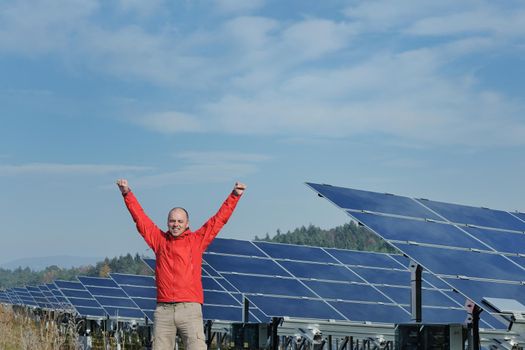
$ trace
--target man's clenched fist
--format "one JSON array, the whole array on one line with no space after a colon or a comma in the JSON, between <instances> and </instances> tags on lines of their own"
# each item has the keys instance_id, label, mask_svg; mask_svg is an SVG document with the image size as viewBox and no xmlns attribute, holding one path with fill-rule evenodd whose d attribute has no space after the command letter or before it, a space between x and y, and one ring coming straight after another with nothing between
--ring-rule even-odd
<instances>
[{"instance_id":1,"label":"man's clenched fist","mask_svg":"<svg viewBox=\"0 0 525 350\"><path fill-rule=\"evenodd\" d=\"M129 186L128 185L128 181L125 179L118 179L116 182L116 183L123 195L128 193L130 190Z\"/></svg>"},{"instance_id":2,"label":"man's clenched fist","mask_svg":"<svg viewBox=\"0 0 525 350\"><path fill-rule=\"evenodd\" d=\"M236 182L233 191L233 193L238 196L242 195L245 190L247 186L245 184L238 182Z\"/></svg>"}]
</instances>

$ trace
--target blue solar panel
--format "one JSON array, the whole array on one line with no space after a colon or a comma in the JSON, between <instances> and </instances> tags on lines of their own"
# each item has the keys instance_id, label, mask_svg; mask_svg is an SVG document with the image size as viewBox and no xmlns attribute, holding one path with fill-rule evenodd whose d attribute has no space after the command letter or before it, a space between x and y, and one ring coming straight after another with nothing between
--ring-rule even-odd
<instances>
[{"instance_id":1,"label":"blue solar panel","mask_svg":"<svg viewBox=\"0 0 525 350\"><path fill-rule=\"evenodd\" d=\"M6 293L13 304L14 305L21 305L22 303L18 296L14 291L13 289L8 289L7 288Z\"/></svg>"},{"instance_id":2,"label":"blue solar panel","mask_svg":"<svg viewBox=\"0 0 525 350\"><path fill-rule=\"evenodd\" d=\"M427 200L418 200L423 204L444 217L448 220L455 223L469 224L492 228L496 228L520 231L525 231L525 223L505 211L488 209L455 204L446 203Z\"/></svg>"},{"instance_id":3,"label":"blue solar panel","mask_svg":"<svg viewBox=\"0 0 525 350\"><path fill-rule=\"evenodd\" d=\"M12 289L14 293L18 296L19 301L24 305L35 307L38 307L38 305L32 296L26 288L18 287L16 287Z\"/></svg>"},{"instance_id":4,"label":"blue solar panel","mask_svg":"<svg viewBox=\"0 0 525 350\"><path fill-rule=\"evenodd\" d=\"M203 260L202 268L203 276L219 277L221 275L211 267L204 261Z\"/></svg>"},{"instance_id":5,"label":"blue solar panel","mask_svg":"<svg viewBox=\"0 0 525 350\"><path fill-rule=\"evenodd\" d=\"M207 277L203 276L202 279L202 281L203 289L212 290L224 290L215 279L211 277Z\"/></svg>"},{"instance_id":6,"label":"blue solar panel","mask_svg":"<svg viewBox=\"0 0 525 350\"><path fill-rule=\"evenodd\" d=\"M482 307L485 305L482 301L484 297L493 298L497 298L514 299L525 305L525 286L520 284L497 283L492 281L478 281L469 279L448 278L444 279L460 292L464 294L474 302Z\"/></svg>"},{"instance_id":7,"label":"blue solar panel","mask_svg":"<svg viewBox=\"0 0 525 350\"><path fill-rule=\"evenodd\" d=\"M358 190L326 185L306 183L316 191L339 207L345 209L360 210L364 210L411 217L426 218L438 220L437 216L411 198Z\"/></svg>"},{"instance_id":8,"label":"blue solar panel","mask_svg":"<svg viewBox=\"0 0 525 350\"><path fill-rule=\"evenodd\" d=\"M471 251L457 250L401 244L395 244L396 247L410 256L428 270L436 274L451 275L456 275L501 280L520 281L525 281L525 270L517 266L507 259L499 255Z\"/></svg>"},{"instance_id":9,"label":"blue solar panel","mask_svg":"<svg viewBox=\"0 0 525 350\"><path fill-rule=\"evenodd\" d=\"M425 306L453 307L462 307L463 305L457 303L442 292L437 290L422 289L422 299ZM377 286L381 291L387 295L397 303L406 305L410 305L411 291L410 287L384 286Z\"/></svg>"},{"instance_id":10,"label":"blue solar panel","mask_svg":"<svg viewBox=\"0 0 525 350\"><path fill-rule=\"evenodd\" d=\"M341 265L329 265L314 263L310 263L290 261L278 261L281 265L295 276L299 278L307 278L352 282L362 282L362 280L354 273L347 268Z\"/></svg>"},{"instance_id":11,"label":"blue solar panel","mask_svg":"<svg viewBox=\"0 0 525 350\"><path fill-rule=\"evenodd\" d=\"M133 298L150 298L155 300L156 302L156 297L157 293L155 287L143 287L137 286L121 285L121 287L127 295Z\"/></svg>"},{"instance_id":12,"label":"blue solar panel","mask_svg":"<svg viewBox=\"0 0 525 350\"><path fill-rule=\"evenodd\" d=\"M265 257L264 253L255 247L252 242L239 240L229 239L215 238L212 242L207 249L207 253L214 253L229 254L247 256L254 256Z\"/></svg>"},{"instance_id":13,"label":"blue solar panel","mask_svg":"<svg viewBox=\"0 0 525 350\"><path fill-rule=\"evenodd\" d=\"M130 285L135 286L152 287L156 287L154 277L152 276L133 275L127 274L113 273L109 276L119 285Z\"/></svg>"},{"instance_id":14,"label":"blue solar panel","mask_svg":"<svg viewBox=\"0 0 525 350\"><path fill-rule=\"evenodd\" d=\"M105 308L106 306L115 307L134 308L138 308L137 306L131 299L127 298L116 297L100 296L94 296L98 303Z\"/></svg>"},{"instance_id":15,"label":"blue solar panel","mask_svg":"<svg viewBox=\"0 0 525 350\"><path fill-rule=\"evenodd\" d=\"M88 318L103 318L107 317L107 315L105 311L100 307L90 307L74 306L75 310L77 311L80 316Z\"/></svg>"},{"instance_id":16,"label":"blue solar panel","mask_svg":"<svg viewBox=\"0 0 525 350\"><path fill-rule=\"evenodd\" d=\"M269 276L256 276L232 274L224 273L225 278L236 287L236 289L242 293L257 293L275 295L306 297L315 297L315 295L297 280L289 278L277 278Z\"/></svg>"},{"instance_id":17,"label":"blue solar panel","mask_svg":"<svg viewBox=\"0 0 525 350\"><path fill-rule=\"evenodd\" d=\"M305 281L304 283L323 299L335 299L346 300L389 303L392 302L370 285L365 284L332 282L310 281Z\"/></svg>"},{"instance_id":18,"label":"blue solar panel","mask_svg":"<svg viewBox=\"0 0 525 350\"><path fill-rule=\"evenodd\" d=\"M137 308L111 307L113 306L104 306L104 309L108 314L111 318L116 318L139 319L144 319L146 316L142 311Z\"/></svg>"},{"instance_id":19,"label":"blue solar panel","mask_svg":"<svg viewBox=\"0 0 525 350\"><path fill-rule=\"evenodd\" d=\"M482 244L453 225L424 221L414 220L363 213L349 213L356 219L373 231L379 233L384 239L389 240L407 241L414 242L468 248L472 248L486 250L491 250L487 246Z\"/></svg>"},{"instance_id":20,"label":"blue solar panel","mask_svg":"<svg viewBox=\"0 0 525 350\"><path fill-rule=\"evenodd\" d=\"M400 263L393 259L392 257L399 257L403 262L405 268L408 264L408 260L403 256L380 253L357 251L346 250L330 248L324 248L327 252L340 262L347 265L389 268L401 268Z\"/></svg>"},{"instance_id":21,"label":"blue solar panel","mask_svg":"<svg viewBox=\"0 0 525 350\"><path fill-rule=\"evenodd\" d=\"M525 213L517 212L513 212L512 214L517 217L522 221L525 222Z\"/></svg>"},{"instance_id":22,"label":"blue solar panel","mask_svg":"<svg viewBox=\"0 0 525 350\"><path fill-rule=\"evenodd\" d=\"M370 283L375 284L384 284L404 286L410 286L410 272L406 271L389 269L382 269L359 267L350 267L354 272Z\"/></svg>"},{"instance_id":23,"label":"blue solar panel","mask_svg":"<svg viewBox=\"0 0 525 350\"><path fill-rule=\"evenodd\" d=\"M238 301L234 298L228 293L227 292L211 291L206 291L205 289L204 294L204 298L206 306L207 305L211 304L220 305L227 305L240 306Z\"/></svg>"},{"instance_id":24,"label":"blue solar panel","mask_svg":"<svg viewBox=\"0 0 525 350\"><path fill-rule=\"evenodd\" d=\"M95 299L77 298L69 298L70 301L72 305L76 308L79 306L83 307L100 308L101 306Z\"/></svg>"},{"instance_id":25,"label":"blue solar panel","mask_svg":"<svg viewBox=\"0 0 525 350\"><path fill-rule=\"evenodd\" d=\"M525 252L525 234L521 233L508 232L495 230L485 229L471 227L467 227L463 229L465 230L477 238L493 248L497 251L502 252L519 254Z\"/></svg>"},{"instance_id":26,"label":"blue solar panel","mask_svg":"<svg viewBox=\"0 0 525 350\"><path fill-rule=\"evenodd\" d=\"M320 300L284 298L265 296L259 296L251 295L246 297L261 310L267 317L280 317L285 316L299 318L308 318L325 319L344 320L345 318L338 312L333 309L325 302Z\"/></svg>"},{"instance_id":27,"label":"blue solar panel","mask_svg":"<svg viewBox=\"0 0 525 350\"><path fill-rule=\"evenodd\" d=\"M211 305L203 307L203 319L208 320L218 320L238 322L242 322L242 315L243 309L239 306L235 307L229 306L224 306ZM252 322L256 320L250 320Z\"/></svg>"},{"instance_id":28,"label":"blue solar panel","mask_svg":"<svg viewBox=\"0 0 525 350\"><path fill-rule=\"evenodd\" d=\"M337 262L328 254L320 248L314 247L302 246L286 244L281 244L262 242L254 242L254 244L260 248L271 257L277 259L306 260L312 262L335 263Z\"/></svg>"},{"instance_id":29,"label":"blue solar panel","mask_svg":"<svg viewBox=\"0 0 525 350\"><path fill-rule=\"evenodd\" d=\"M267 275L282 276L290 276L290 275L270 259L242 257L232 256L225 260L225 256L205 253L204 258L207 263L219 272L225 271L232 272Z\"/></svg>"},{"instance_id":30,"label":"blue solar panel","mask_svg":"<svg viewBox=\"0 0 525 350\"><path fill-rule=\"evenodd\" d=\"M12 303L8 295L5 291L0 291L0 303L9 304L11 304Z\"/></svg>"},{"instance_id":31,"label":"blue solar panel","mask_svg":"<svg viewBox=\"0 0 525 350\"><path fill-rule=\"evenodd\" d=\"M113 279L107 278L103 278L79 276L78 279L95 299L100 304L110 317L121 318L127 318L142 319L146 317L146 316L139 308L118 285Z\"/></svg>"},{"instance_id":32,"label":"blue solar panel","mask_svg":"<svg viewBox=\"0 0 525 350\"><path fill-rule=\"evenodd\" d=\"M97 301L93 297L84 287L80 282L56 280L54 283L57 288L66 298L69 303L81 317L92 318L97 319L107 317L107 314Z\"/></svg>"},{"instance_id":33,"label":"blue solar panel","mask_svg":"<svg viewBox=\"0 0 525 350\"><path fill-rule=\"evenodd\" d=\"M59 302L55 297L54 295L48 287L47 285L40 285L38 286L37 286L41 291L49 302L52 309L60 309L61 307L60 303Z\"/></svg>"},{"instance_id":34,"label":"blue solar panel","mask_svg":"<svg viewBox=\"0 0 525 350\"><path fill-rule=\"evenodd\" d=\"M133 298L134 301L140 309L144 312L148 310L154 311L156 307L157 303L156 300L157 299L136 297L137 298ZM154 318L150 319L153 320L153 319Z\"/></svg>"},{"instance_id":35,"label":"blue solar panel","mask_svg":"<svg viewBox=\"0 0 525 350\"><path fill-rule=\"evenodd\" d=\"M148 267L153 271L155 271L156 266L155 263L155 259L149 258L143 258L143 260Z\"/></svg>"},{"instance_id":36,"label":"blue solar panel","mask_svg":"<svg viewBox=\"0 0 525 350\"><path fill-rule=\"evenodd\" d=\"M397 305L387 304L368 303L346 302L336 302L334 301L329 303L342 312L347 319L354 321L366 321L382 323L401 323L410 321L410 314L404 309Z\"/></svg>"},{"instance_id":37,"label":"blue solar panel","mask_svg":"<svg viewBox=\"0 0 525 350\"><path fill-rule=\"evenodd\" d=\"M91 299L92 297L92 295L86 290L82 290L74 289L76 290L70 289L61 289L61 291L66 298L80 298Z\"/></svg>"},{"instance_id":38,"label":"blue solar panel","mask_svg":"<svg viewBox=\"0 0 525 350\"><path fill-rule=\"evenodd\" d=\"M33 286L26 287L26 288L37 304L40 308L47 309L52 309L52 306L50 302L45 296L42 292L39 287Z\"/></svg>"}]
</instances>

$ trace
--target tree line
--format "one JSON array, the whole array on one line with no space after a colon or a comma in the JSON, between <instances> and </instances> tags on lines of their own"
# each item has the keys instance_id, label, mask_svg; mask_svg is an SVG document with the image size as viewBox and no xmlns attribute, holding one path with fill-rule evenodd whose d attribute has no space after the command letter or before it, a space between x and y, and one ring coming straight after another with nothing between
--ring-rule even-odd
<instances>
[{"instance_id":1,"label":"tree line","mask_svg":"<svg viewBox=\"0 0 525 350\"><path fill-rule=\"evenodd\" d=\"M305 245L323 247L330 247L344 249L372 251L381 252L393 253L397 252L383 240L364 227L352 222L326 230L313 225L305 226L283 233L278 229L276 236L270 237L269 234L262 238L255 236L255 240L291 244Z\"/></svg>"},{"instance_id":2,"label":"tree line","mask_svg":"<svg viewBox=\"0 0 525 350\"><path fill-rule=\"evenodd\" d=\"M0 288L10 288L20 286L36 285L51 282L58 279L65 280L73 280L77 276L108 277L110 272L146 275L153 275L152 271L145 265L138 253L134 256L128 253L127 255L111 258L106 258L95 265L91 265L66 269L55 266L50 266L41 271L34 271L27 267L10 270L0 268ZM313 225L305 226L283 233L279 229L273 237L268 234L262 238L255 236L255 240L292 244L339 248L393 253L395 250L367 229L351 222L340 226L326 230Z\"/></svg>"},{"instance_id":3,"label":"tree line","mask_svg":"<svg viewBox=\"0 0 525 350\"><path fill-rule=\"evenodd\" d=\"M41 271L34 271L28 267L20 267L13 270L0 268L0 288L9 288L21 286L38 285L38 284L49 283L55 280L73 280L77 276L108 277L111 272L132 274L153 275L152 271L145 264L139 254L133 256L128 253L127 255L111 258L106 258L95 265L91 265L71 268L61 268L55 265L49 266Z\"/></svg>"}]
</instances>

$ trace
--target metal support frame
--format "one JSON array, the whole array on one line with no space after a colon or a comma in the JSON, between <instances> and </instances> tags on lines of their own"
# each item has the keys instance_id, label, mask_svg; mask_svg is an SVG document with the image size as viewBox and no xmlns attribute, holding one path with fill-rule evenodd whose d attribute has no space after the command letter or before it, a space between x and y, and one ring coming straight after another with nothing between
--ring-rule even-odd
<instances>
[{"instance_id":1,"label":"metal support frame","mask_svg":"<svg viewBox=\"0 0 525 350\"><path fill-rule=\"evenodd\" d=\"M409 265L409 269L411 273L411 321L418 323L422 321L422 267L418 264L412 261L411 261Z\"/></svg>"},{"instance_id":2,"label":"metal support frame","mask_svg":"<svg viewBox=\"0 0 525 350\"><path fill-rule=\"evenodd\" d=\"M480 313L484 310L470 300L467 299L465 303L465 308L468 314L466 321L469 330L468 335L468 344L470 350L479 350L481 347L480 336L479 323Z\"/></svg>"}]
</instances>

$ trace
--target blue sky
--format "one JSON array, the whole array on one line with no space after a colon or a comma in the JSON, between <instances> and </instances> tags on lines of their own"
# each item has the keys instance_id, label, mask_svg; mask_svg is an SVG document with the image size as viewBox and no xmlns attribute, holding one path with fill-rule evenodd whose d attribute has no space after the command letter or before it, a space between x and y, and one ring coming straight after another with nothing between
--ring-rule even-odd
<instances>
[{"instance_id":1,"label":"blue sky","mask_svg":"<svg viewBox=\"0 0 525 350\"><path fill-rule=\"evenodd\" d=\"M524 211L525 131L525 5L520 1L368 1L186 0L182 1L146 0L15 0L0 3L0 221L2 225L0 264L17 258L67 254L83 256L112 256L131 252L148 253L136 231L113 182L120 177L127 178L146 211L163 228L169 208L182 205L190 211L192 228L198 228L218 207L237 179L248 184L248 191L221 236L248 239L313 223L327 229L348 221L346 216L303 185L309 181L492 208Z\"/></svg>"}]
</instances>

